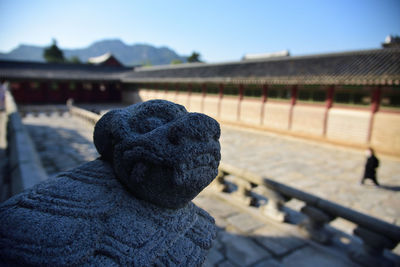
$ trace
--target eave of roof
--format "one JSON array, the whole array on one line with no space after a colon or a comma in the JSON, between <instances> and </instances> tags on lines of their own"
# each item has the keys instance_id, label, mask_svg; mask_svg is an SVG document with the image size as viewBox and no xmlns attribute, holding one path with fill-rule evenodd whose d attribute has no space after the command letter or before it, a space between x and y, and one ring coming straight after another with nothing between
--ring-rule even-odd
<instances>
[{"instance_id":1,"label":"eave of roof","mask_svg":"<svg viewBox=\"0 0 400 267\"><path fill-rule=\"evenodd\" d=\"M83 64L62 64L50 63L30 62L8 61L0 61L0 77L10 79L18 79L25 80L29 79L36 80L81 80L92 81L96 80L101 81L120 81L122 75L129 71L132 71L132 68L122 67L98 66Z\"/></svg>"},{"instance_id":2,"label":"eave of roof","mask_svg":"<svg viewBox=\"0 0 400 267\"><path fill-rule=\"evenodd\" d=\"M184 83L241 83L245 84L252 83L261 84L265 83L270 84L367 84L374 85L379 84L384 85L399 84L400 78L400 49L376 49L370 50L314 55L263 59L259 60L251 60L236 62L214 63L208 64L202 63L136 68L134 72L128 73L122 77L122 82L147 83L167 83L171 82Z\"/></svg>"}]
</instances>

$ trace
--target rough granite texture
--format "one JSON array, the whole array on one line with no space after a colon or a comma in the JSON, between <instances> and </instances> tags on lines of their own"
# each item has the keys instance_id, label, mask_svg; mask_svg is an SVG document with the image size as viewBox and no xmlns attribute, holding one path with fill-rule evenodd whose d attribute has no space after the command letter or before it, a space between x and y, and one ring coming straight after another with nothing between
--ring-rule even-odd
<instances>
[{"instance_id":1,"label":"rough granite texture","mask_svg":"<svg viewBox=\"0 0 400 267\"><path fill-rule=\"evenodd\" d=\"M102 158L82 165L39 184L9 199L0 206L0 265L22 266L200 266L204 260L208 249L216 235L216 229L213 218L204 211L193 204L191 200L216 177L220 156L219 136L220 132L218 123L206 115L187 112L184 107L167 101L154 100L111 111L102 117L96 125L94 135L94 142Z\"/></svg>"}]
</instances>

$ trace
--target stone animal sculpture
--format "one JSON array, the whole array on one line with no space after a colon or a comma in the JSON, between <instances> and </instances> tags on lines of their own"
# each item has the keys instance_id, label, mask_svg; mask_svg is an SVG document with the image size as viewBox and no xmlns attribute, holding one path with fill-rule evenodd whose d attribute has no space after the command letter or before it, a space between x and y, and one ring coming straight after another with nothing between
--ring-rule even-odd
<instances>
[{"instance_id":1,"label":"stone animal sculpture","mask_svg":"<svg viewBox=\"0 0 400 267\"><path fill-rule=\"evenodd\" d=\"M216 234L214 219L190 201L215 178L220 159L219 125L214 119L202 114L187 112L183 106L162 100L153 100L108 112L96 123L94 134L94 143L101 157L94 161L82 165L39 184L11 198L0 206L0 265L17 266L201 266Z\"/></svg>"}]
</instances>

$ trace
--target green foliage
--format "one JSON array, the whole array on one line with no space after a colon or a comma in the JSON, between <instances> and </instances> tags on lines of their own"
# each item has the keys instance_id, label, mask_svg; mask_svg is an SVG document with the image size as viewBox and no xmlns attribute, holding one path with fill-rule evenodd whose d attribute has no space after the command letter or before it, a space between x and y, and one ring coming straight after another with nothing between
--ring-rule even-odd
<instances>
[{"instance_id":1,"label":"green foliage","mask_svg":"<svg viewBox=\"0 0 400 267\"><path fill-rule=\"evenodd\" d=\"M57 63L61 63L65 62L65 59L63 53L57 46L56 40L54 38L51 46L47 48L44 49L43 57L44 57L47 62Z\"/></svg>"},{"instance_id":2,"label":"green foliage","mask_svg":"<svg viewBox=\"0 0 400 267\"><path fill-rule=\"evenodd\" d=\"M82 64L81 59L80 61L79 57L75 56L72 56L68 61L73 64Z\"/></svg>"},{"instance_id":3,"label":"green foliage","mask_svg":"<svg viewBox=\"0 0 400 267\"><path fill-rule=\"evenodd\" d=\"M182 60L176 59L175 59L171 61L171 64L175 65L176 64L182 64L183 63Z\"/></svg>"},{"instance_id":4,"label":"green foliage","mask_svg":"<svg viewBox=\"0 0 400 267\"><path fill-rule=\"evenodd\" d=\"M142 66L147 66L145 67L153 66L153 65L150 60L146 60L146 61L142 63Z\"/></svg>"},{"instance_id":5,"label":"green foliage","mask_svg":"<svg viewBox=\"0 0 400 267\"><path fill-rule=\"evenodd\" d=\"M192 53L187 59L188 62L203 62L200 59L201 55L200 57L200 54L194 51Z\"/></svg>"}]
</instances>

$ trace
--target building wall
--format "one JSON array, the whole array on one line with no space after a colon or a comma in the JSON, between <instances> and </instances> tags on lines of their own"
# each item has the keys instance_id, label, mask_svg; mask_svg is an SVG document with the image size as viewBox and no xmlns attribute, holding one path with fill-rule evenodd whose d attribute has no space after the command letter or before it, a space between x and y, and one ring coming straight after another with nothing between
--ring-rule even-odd
<instances>
[{"instance_id":1,"label":"building wall","mask_svg":"<svg viewBox=\"0 0 400 267\"><path fill-rule=\"evenodd\" d=\"M141 89L140 93L136 90L134 91L122 91L122 102L125 104L129 104L138 103L143 101L147 101L149 99L145 99L147 92L145 92L142 90Z\"/></svg>"},{"instance_id":2,"label":"building wall","mask_svg":"<svg viewBox=\"0 0 400 267\"><path fill-rule=\"evenodd\" d=\"M237 113L239 100L238 97L224 96L222 100L221 101L221 111L220 118L221 120L232 121L237 122Z\"/></svg>"},{"instance_id":3,"label":"building wall","mask_svg":"<svg viewBox=\"0 0 400 267\"><path fill-rule=\"evenodd\" d=\"M263 125L269 128L273 128L281 130L288 130L290 110L291 106L289 102L277 102L267 101L264 108L264 114Z\"/></svg>"},{"instance_id":4,"label":"building wall","mask_svg":"<svg viewBox=\"0 0 400 267\"><path fill-rule=\"evenodd\" d=\"M207 113L207 115L217 119L218 117L218 107L220 99L219 99L218 95L206 95L204 99L203 110L206 115Z\"/></svg>"},{"instance_id":5,"label":"building wall","mask_svg":"<svg viewBox=\"0 0 400 267\"><path fill-rule=\"evenodd\" d=\"M202 112L202 101L203 97L202 94L191 94L190 101L189 110L192 112Z\"/></svg>"},{"instance_id":6,"label":"building wall","mask_svg":"<svg viewBox=\"0 0 400 267\"><path fill-rule=\"evenodd\" d=\"M176 97L175 103L177 103L181 105L185 106L186 109L189 109L189 94L186 92L180 92Z\"/></svg>"},{"instance_id":7,"label":"building wall","mask_svg":"<svg viewBox=\"0 0 400 267\"><path fill-rule=\"evenodd\" d=\"M329 139L336 140L352 144L366 144L368 141L368 134L370 122L371 114L370 110L354 110L342 108L331 108L328 113L327 130L327 138Z\"/></svg>"},{"instance_id":8,"label":"building wall","mask_svg":"<svg viewBox=\"0 0 400 267\"><path fill-rule=\"evenodd\" d=\"M317 138L321 140L325 139L332 142L360 146L366 146L370 145L379 151L383 151L400 156L400 113L391 113L383 111L377 112L371 121L372 113L370 107L356 107L334 106L328 110L324 104L306 104L301 102L292 106L290 101L268 100L264 103L259 98L246 97L240 101L239 96L225 95L221 98L215 94L192 93L169 91L165 95L165 91L153 92L146 90L141 90L139 94L144 101L153 98L166 99L184 105L190 112L201 112L224 122L242 123L268 129L274 129L292 134ZM326 115L326 132L324 135L325 119ZM368 137L371 129L370 143Z\"/></svg>"},{"instance_id":9,"label":"building wall","mask_svg":"<svg viewBox=\"0 0 400 267\"><path fill-rule=\"evenodd\" d=\"M142 89L140 89L138 94L142 101L147 101L151 99L150 96L150 90ZM135 102L130 102L130 99L132 99L131 95L134 94L134 91L125 91L123 99L124 103L126 101L127 104L131 104Z\"/></svg>"},{"instance_id":10,"label":"building wall","mask_svg":"<svg viewBox=\"0 0 400 267\"><path fill-rule=\"evenodd\" d=\"M240 106L240 121L246 123L258 125L262 124L261 123L261 115L262 107L263 103L262 103L261 99L246 99L246 98L241 101Z\"/></svg>"},{"instance_id":11,"label":"building wall","mask_svg":"<svg viewBox=\"0 0 400 267\"><path fill-rule=\"evenodd\" d=\"M383 149L389 151L393 154L400 155L400 113L377 112L374 117L373 129L372 130L371 142L372 146L378 148Z\"/></svg>"},{"instance_id":12,"label":"building wall","mask_svg":"<svg viewBox=\"0 0 400 267\"><path fill-rule=\"evenodd\" d=\"M324 129L324 120L326 109L324 106L316 106L296 104L293 108L292 121L291 130L295 132L317 136L322 136Z\"/></svg>"}]
</instances>

